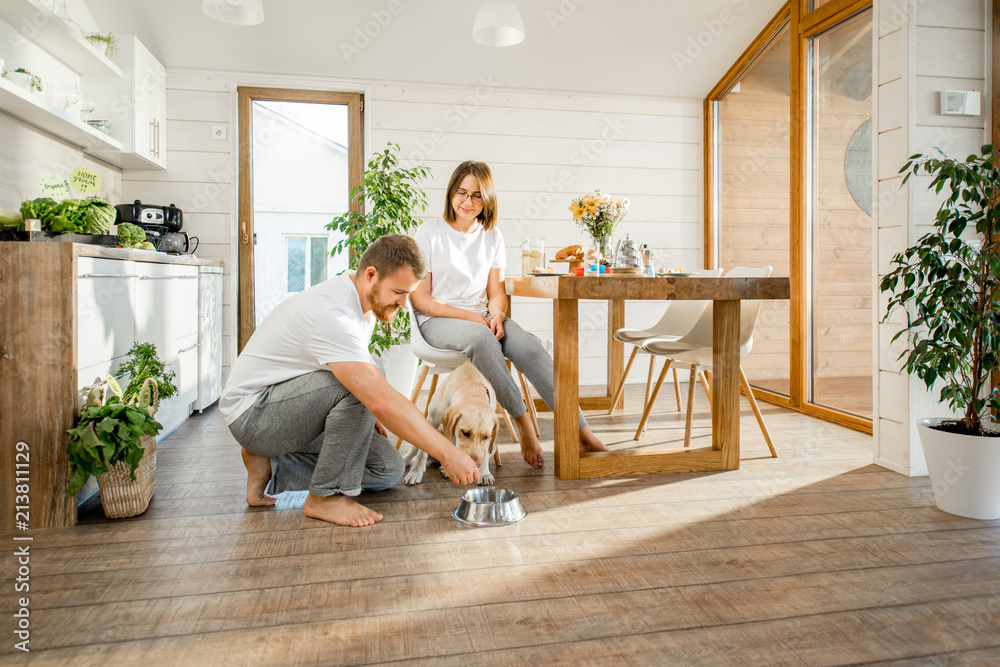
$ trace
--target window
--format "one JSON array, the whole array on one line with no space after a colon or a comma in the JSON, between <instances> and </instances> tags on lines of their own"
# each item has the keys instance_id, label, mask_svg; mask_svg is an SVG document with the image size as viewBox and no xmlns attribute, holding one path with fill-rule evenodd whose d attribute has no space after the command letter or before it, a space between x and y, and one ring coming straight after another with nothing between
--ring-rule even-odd
<instances>
[{"instance_id":1,"label":"window","mask_svg":"<svg viewBox=\"0 0 1000 667\"><path fill-rule=\"evenodd\" d=\"M300 292L327 279L328 250L327 245L328 238L324 236L286 236L286 291L290 293Z\"/></svg>"}]
</instances>

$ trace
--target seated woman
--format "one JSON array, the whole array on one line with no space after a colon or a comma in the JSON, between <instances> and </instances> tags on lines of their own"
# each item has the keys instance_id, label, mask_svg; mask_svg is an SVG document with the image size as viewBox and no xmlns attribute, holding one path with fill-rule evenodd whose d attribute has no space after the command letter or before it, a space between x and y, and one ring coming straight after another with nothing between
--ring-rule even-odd
<instances>
[{"instance_id":1,"label":"seated woman","mask_svg":"<svg viewBox=\"0 0 1000 667\"><path fill-rule=\"evenodd\" d=\"M494 387L499 402L516 422L524 460L537 469L544 465L542 450L517 384L513 379L504 359L509 359L530 381L551 409L554 396L553 361L540 341L505 316L507 299L504 283L506 260L503 238L497 226L497 202L490 170L486 163L467 161L456 167L447 187L444 215L419 227L414 236L426 256L428 276L411 296L423 337L431 346L464 352ZM581 411L579 417L581 451L607 451L590 429Z\"/></svg>"}]
</instances>

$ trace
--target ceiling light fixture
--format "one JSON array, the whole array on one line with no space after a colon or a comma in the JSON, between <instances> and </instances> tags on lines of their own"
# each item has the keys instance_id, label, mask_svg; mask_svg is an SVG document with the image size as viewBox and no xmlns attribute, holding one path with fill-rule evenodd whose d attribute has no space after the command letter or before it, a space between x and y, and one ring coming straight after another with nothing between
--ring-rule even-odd
<instances>
[{"instance_id":1,"label":"ceiling light fixture","mask_svg":"<svg viewBox=\"0 0 1000 667\"><path fill-rule=\"evenodd\" d=\"M229 24L246 26L259 24L263 22L264 16L262 0L203 0L202 7L203 13L213 19Z\"/></svg>"},{"instance_id":2,"label":"ceiling light fixture","mask_svg":"<svg viewBox=\"0 0 1000 667\"><path fill-rule=\"evenodd\" d=\"M473 29L473 39L478 43L489 46L503 47L516 45L524 40L525 32L523 20L517 8L511 0L487 0L480 9L476 17Z\"/></svg>"}]
</instances>

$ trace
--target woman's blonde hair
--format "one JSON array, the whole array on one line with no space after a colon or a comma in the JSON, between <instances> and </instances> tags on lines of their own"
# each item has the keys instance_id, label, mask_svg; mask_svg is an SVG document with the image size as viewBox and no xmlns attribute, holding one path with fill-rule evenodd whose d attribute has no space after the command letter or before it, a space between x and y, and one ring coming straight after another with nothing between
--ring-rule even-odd
<instances>
[{"instance_id":1,"label":"woman's blonde hair","mask_svg":"<svg viewBox=\"0 0 1000 667\"><path fill-rule=\"evenodd\" d=\"M450 223L455 222L456 218L452 202L456 192L463 179L469 175L476 177L479 183L479 191L483 199L483 207L477 218L485 230L489 231L495 226L498 216L498 206L491 171L487 164L474 161L465 161L458 166L452 174L447 187L447 193L443 218Z\"/></svg>"}]
</instances>

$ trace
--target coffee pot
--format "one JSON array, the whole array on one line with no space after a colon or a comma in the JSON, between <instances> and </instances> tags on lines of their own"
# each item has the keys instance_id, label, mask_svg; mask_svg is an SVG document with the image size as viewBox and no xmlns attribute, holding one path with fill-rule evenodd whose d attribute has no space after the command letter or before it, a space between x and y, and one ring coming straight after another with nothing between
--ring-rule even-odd
<instances>
[{"instance_id":1,"label":"coffee pot","mask_svg":"<svg viewBox=\"0 0 1000 667\"><path fill-rule=\"evenodd\" d=\"M613 268L620 269L641 269L643 266L643 260L640 245L637 241L631 239L628 233L624 239L619 240L615 251Z\"/></svg>"}]
</instances>

